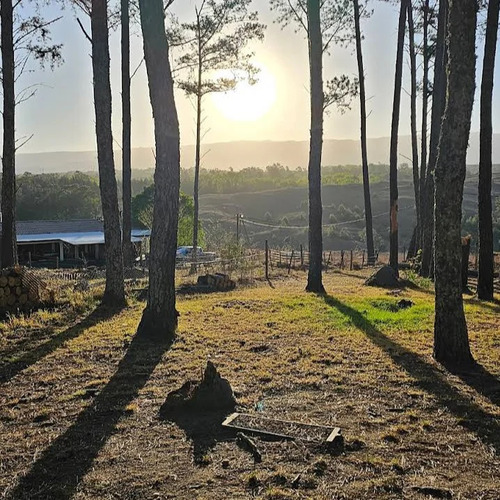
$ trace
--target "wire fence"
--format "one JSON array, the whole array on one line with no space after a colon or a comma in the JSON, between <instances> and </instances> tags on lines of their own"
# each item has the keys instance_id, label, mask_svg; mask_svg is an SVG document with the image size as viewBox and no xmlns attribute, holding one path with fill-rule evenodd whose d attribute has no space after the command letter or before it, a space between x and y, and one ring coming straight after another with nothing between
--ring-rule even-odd
<instances>
[{"instance_id":1,"label":"wire fence","mask_svg":"<svg viewBox=\"0 0 500 500\"><path fill-rule=\"evenodd\" d=\"M307 271L310 263L310 253L301 246L295 249L287 248L270 248L267 243L265 249L240 249L230 255L208 259L199 258L196 262L189 259L179 260L176 264L176 281L178 285L196 280L199 275L218 274L228 275L233 281L250 282L257 279L269 279L289 275L294 271ZM104 284L106 276L105 268L90 267L85 269L30 269L30 275L46 285L49 289L56 290L72 288L76 290L84 290ZM333 270L356 271L389 263L389 253L377 253L373 262L369 262L366 250L359 249L323 251L322 256L322 266L325 273ZM125 284L147 286L149 272L146 261L140 266L124 269ZM473 282L477 274L478 259L476 254L471 254L469 262L469 273ZM500 252L495 257L495 286L500 293ZM405 252L400 252L398 260L402 263L406 262Z\"/></svg>"}]
</instances>

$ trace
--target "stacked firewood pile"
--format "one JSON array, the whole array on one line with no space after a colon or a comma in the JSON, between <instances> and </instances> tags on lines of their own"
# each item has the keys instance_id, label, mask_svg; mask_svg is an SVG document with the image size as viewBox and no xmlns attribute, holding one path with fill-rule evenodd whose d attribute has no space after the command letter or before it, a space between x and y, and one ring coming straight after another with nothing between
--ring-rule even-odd
<instances>
[{"instance_id":1,"label":"stacked firewood pile","mask_svg":"<svg viewBox=\"0 0 500 500\"><path fill-rule=\"evenodd\" d=\"M46 287L48 286L32 272L19 266L0 270L0 313L26 311L40 306L44 303L53 301L53 292Z\"/></svg>"},{"instance_id":2,"label":"stacked firewood pile","mask_svg":"<svg viewBox=\"0 0 500 500\"><path fill-rule=\"evenodd\" d=\"M220 291L233 290L236 286L235 281L231 280L228 275L219 273L213 274L208 274L198 277L197 286L202 287L208 287L208 288Z\"/></svg>"}]
</instances>

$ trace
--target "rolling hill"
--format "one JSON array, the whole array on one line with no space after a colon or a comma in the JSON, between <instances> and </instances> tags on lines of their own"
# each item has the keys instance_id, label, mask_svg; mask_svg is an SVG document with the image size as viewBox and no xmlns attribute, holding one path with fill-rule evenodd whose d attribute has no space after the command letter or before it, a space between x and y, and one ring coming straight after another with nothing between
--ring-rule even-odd
<instances>
[{"instance_id":1,"label":"rolling hill","mask_svg":"<svg viewBox=\"0 0 500 500\"><path fill-rule=\"evenodd\" d=\"M248 167L264 167L277 163L293 168L307 166L308 148L308 141L239 141L203 145L202 152L204 157L203 166L207 168L227 169L232 168L236 170ZM76 171L95 171L97 167L96 153L92 151L76 151L72 152L22 153L17 154L17 172L46 173ZM359 140L340 140L330 139L324 141L323 158L323 165L360 165ZM368 139L369 162L387 164L389 156L389 137ZM135 170L151 168L154 166L154 157L152 148L133 148L132 163ZM400 136L400 163L409 163L408 159L411 155L410 136ZM476 165L479 156L478 133L471 134L468 162ZM181 157L182 166L186 168L192 167L194 162L194 145L182 146ZM495 134L493 144L493 161L500 164L500 134ZM115 151L115 157L117 168L121 163L121 151Z\"/></svg>"}]
</instances>

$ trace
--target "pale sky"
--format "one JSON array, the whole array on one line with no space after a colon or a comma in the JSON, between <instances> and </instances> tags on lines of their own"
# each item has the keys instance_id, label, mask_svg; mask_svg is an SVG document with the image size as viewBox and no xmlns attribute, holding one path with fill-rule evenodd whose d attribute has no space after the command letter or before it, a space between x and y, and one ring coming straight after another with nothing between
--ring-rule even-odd
<instances>
[{"instance_id":1,"label":"pale sky","mask_svg":"<svg viewBox=\"0 0 500 500\"><path fill-rule=\"evenodd\" d=\"M262 22L268 25L264 42L255 44L255 63L262 67L261 82L254 98L251 91L219 99L219 104L210 96L205 101L205 143L239 140L308 140L309 113L307 44L302 33L296 33L292 26L283 30L273 22L274 13L270 12L268 0L254 0L254 8L260 12ZM61 14L65 17L53 27L53 40L64 44L63 50L64 64L53 72L36 70L25 77L19 85L42 84L34 98L18 107L17 118L17 137L34 136L22 149L22 153L37 152L95 150L95 142L90 45L79 28L72 10L67 9ZM363 22L366 83L369 102L368 136L373 137L388 136L390 131L397 24L397 9L386 3L378 2L373 4L375 11L373 18ZM151 147L153 143L153 128L145 70L143 66L134 78L132 84L132 147ZM359 139L359 106L355 100L352 109L342 116L334 108L325 119L325 138L348 139ZM111 34L111 63L114 137L118 147L121 137L120 73L119 31ZM355 78L357 70L354 48L347 50L334 50L331 55L325 57L325 79L345 73ZM194 111L192 103L180 91L175 94L181 127L181 144L194 144ZM263 116L253 121L239 121L234 119L235 110L242 105L243 113L252 118L250 111L262 112L257 105L247 106L252 98L264 103L262 107L270 107ZM142 57L142 41L139 36L140 28L136 25L132 45L132 67L137 66ZM403 93L400 134L409 134L409 96ZM184 19L189 18L195 4L195 0L175 0L175 10ZM493 109L495 117L500 115L500 96L495 96ZM472 130L478 130L478 110L476 105ZM482 45L478 49L478 75L482 58ZM406 62L405 88L409 88L408 76L409 70ZM48 13L60 14L55 7L50 7ZM90 22L80 13L81 20L88 26Z\"/></svg>"}]
</instances>

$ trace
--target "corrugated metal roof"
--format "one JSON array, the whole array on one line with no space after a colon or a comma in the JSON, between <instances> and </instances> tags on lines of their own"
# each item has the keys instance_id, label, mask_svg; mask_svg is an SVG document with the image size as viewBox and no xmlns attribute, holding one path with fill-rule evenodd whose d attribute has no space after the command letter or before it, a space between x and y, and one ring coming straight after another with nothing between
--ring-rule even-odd
<instances>
[{"instance_id":1,"label":"corrugated metal roof","mask_svg":"<svg viewBox=\"0 0 500 500\"><path fill-rule=\"evenodd\" d=\"M104 236L103 221L95 219L80 219L82 220L30 221L17 221L16 226L18 243L35 243L63 241L72 245L99 244L104 244ZM132 229L132 242L140 242L142 238L150 236L150 231L143 229ZM0 235L1 233L1 222L0 224Z\"/></svg>"},{"instance_id":2,"label":"corrugated metal roof","mask_svg":"<svg viewBox=\"0 0 500 500\"><path fill-rule=\"evenodd\" d=\"M18 235L36 235L47 234L76 233L103 232L103 223L101 220L93 219L78 219L76 220L55 220L25 221L18 221L16 224L16 231ZM0 224L0 234L1 232L1 222Z\"/></svg>"},{"instance_id":3,"label":"corrugated metal roof","mask_svg":"<svg viewBox=\"0 0 500 500\"><path fill-rule=\"evenodd\" d=\"M48 243L61 241L73 245L81 245L104 244L104 232L89 232L87 233L52 233L32 235L17 235L17 242L22 244L37 243ZM133 235L131 239L133 243L142 241L142 237Z\"/></svg>"}]
</instances>

